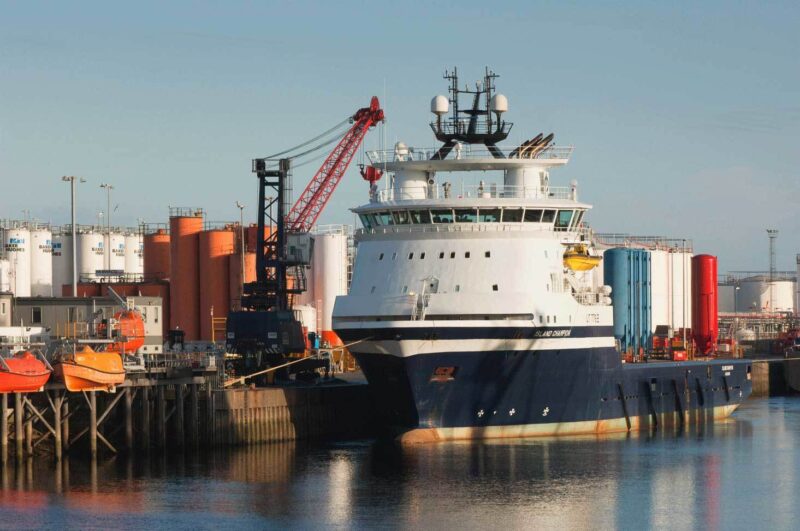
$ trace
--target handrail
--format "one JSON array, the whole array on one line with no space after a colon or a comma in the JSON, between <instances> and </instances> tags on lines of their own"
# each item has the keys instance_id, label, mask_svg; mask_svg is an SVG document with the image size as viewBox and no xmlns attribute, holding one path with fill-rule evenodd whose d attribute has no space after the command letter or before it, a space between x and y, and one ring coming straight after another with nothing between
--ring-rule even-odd
<instances>
[{"instance_id":1,"label":"handrail","mask_svg":"<svg viewBox=\"0 0 800 531\"><path fill-rule=\"evenodd\" d=\"M417 161L431 161L440 148L437 147L409 147L381 150L369 150L365 152L371 164L375 165L392 162ZM495 159L493 153L485 145L457 144L453 149L447 160L454 160ZM574 150L574 146L549 146L536 153L531 160L557 160L568 159ZM526 160L511 158L510 156L518 146L495 146L508 160Z\"/></svg>"},{"instance_id":2,"label":"handrail","mask_svg":"<svg viewBox=\"0 0 800 531\"><path fill-rule=\"evenodd\" d=\"M515 198L524 199L556 199L577 201L577 188L573 186L528 186L485 183L475 185L471 184L467 185L433 186L420 185L414 186L394 187L378 191L373 198L373 202L382 202L402 200L437 199L511 199Z\"/></svg>"}]
</instances>

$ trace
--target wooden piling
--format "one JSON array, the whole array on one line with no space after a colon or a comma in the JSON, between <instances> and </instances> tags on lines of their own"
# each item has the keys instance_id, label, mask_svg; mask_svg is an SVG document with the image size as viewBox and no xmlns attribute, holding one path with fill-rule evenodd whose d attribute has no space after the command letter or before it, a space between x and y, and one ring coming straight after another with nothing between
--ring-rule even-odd
<instances>
[{"instance_id":1,"label":"wooden piling","mask_svg":"<svg viewBox=\"0 0 800 531\"><path fill-rule=\"evenodd\" d=\"M29 413L26 421L25 422L25 455L30 458L33 454L33 415Z\"/></svg>"},{"instance_id":2,"label":"wooden piling","mask_svg":"<svg viewBox=\"0 0 800 531\"><path fill-rule=\"evenodd\" d=\"M159 448L164 448L166 445L166 410L164 389L164 385L158 385L156 389L156 424L157 444Z\"/></svg>"},{"instance_id":3,"label":"wooden piling","mask_svg":"<svg viewBox=\"0 0 800 531\"><path fill-rule=\"evenodd\" d=\"M146 386L141 389L141 422L142 444L143 448L149 451L151 442L150 433L150 411L149 388Z\"/></svg>"},{"instance_id":4,"label":"wooden piling","mask_svg":"<svg viewBox=\"0 0 800 531\"><path fill-rule=\"evenodd\" d=\"M64 395L62 407L62 422L61 426L62 438L62 446L64 453L68 452L70 446L69 439L70 431L69 408L68 394L65 393Z\"/></svg>"},{"instance_id":5,"label":"wooden piling","mask_svg":"<svg viewBox=\"0 0 800 531\"><path fill-rule=\"evenodd\" d=\"M61 427L62 417L61 419L62 403L63 399L60 392L56 392L55 400L53 402L54 424L54 455L57 461L61 461L62 457L62 431ZM60 466L56 468L60 470Z\"/></svg>"},{"instance_id":6,"label":"wooden piling","mask_svg":"<svg viewBox=\"0 0 800 531\"><path fill-rule=\"evenodd\" d=\"M129 387L122 391L125 393L124 402L125 438L126 448L129 452L133 450L134 445L133 438L133 414L132 410L133 398L133 389Z\"/></svg>"},{"instance_id":7,"label":"wooden piling","mask_svg":"<svg viewBox=\"0 0 800 531\"><path fill-rule=\"evenodd\" d=\"M184 411L184 391L185 385L181 384L175 384L175 435L178 448L183 448L185 441L185 437L184 430L185 426Z\"/></svg>"},{"instance_id":8,"label":"wooden piling","mask_svg":"<svg viewBox=\"0 0 800 531\"><path fill-rule=\"evenodd\" d=\"M15 442L16 458L19 463L22 459L24 446L23 445L23 406L22 395L19 393L15 393L15 409L14 413L15 419Z\"/></svg>"},{"instance_id":9,"label":"wooden piling","mask_svg":"<svg viewBox=\"0 0 800 531\"><path fill-rule=\"evenodd\" d=\"M191 439L191 444L196 447L198 444L198 423L199 411L198 384L190 384L190 426L189 435Z\"/></svg>"},{"instance_id":10,"label":"wooden piling","mask_svg":"<svg viewBox=\"0 0 800 531\"><path fill-rule=\"evenodd\" d=\"M7 394L2 394L0 397L0 416L2 416L2 424L0 424L0 460L4 466L7 462L8 458L8 409Z\"/></svg>"},{"instance_id":11,"label":"wooden piling","mask_svg":"<svg viewBox=\"0 0 800 531\"><path fill-rule=\"evenodd\" d=\"M216 432L215 425L214 400L213 391L210 384L206 382L206 417L204 439L206 446L213 446L215 443Z\"/></svg>"},{"instance_id":12,"label":"wooden piling","mask_svg":"<svg viewBox=\"0 0 800 531\"><path fill-rule=\"evenodd\" d=\"M93 461L97 456L97 412L96 391L89 391L89 407L90 411L89 420L90 454Z\"/></svg>"}]
</instances>

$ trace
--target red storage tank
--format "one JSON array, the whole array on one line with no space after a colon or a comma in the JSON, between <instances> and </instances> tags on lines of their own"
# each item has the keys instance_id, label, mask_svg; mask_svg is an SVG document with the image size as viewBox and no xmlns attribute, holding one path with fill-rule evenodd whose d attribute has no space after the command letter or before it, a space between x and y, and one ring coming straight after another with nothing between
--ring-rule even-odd
<instances>
[{"instance_id":1,"label":"red storage tank","mask_svg":"<svg viewBox=\"0 0 800 531\"><path fill-rule=\"evenodd\" d=\"M161 280L169 277L170 273L170 234L164 229L159 229L158 231L144 236L143 247L144 257L143 272L145 280Z\"/></svg>"},{"instance_id":2,"label":"red storage tank","mask_svg":"<svg viewBox=\"0 0 800 531\"><path fill-rule=\"evenodd\" d=\"M199 298L200 312L200 335L203 340L212 340L212 331L211 310L213 306L213 318L222 318L227 316L230 305L230 299L229 286L230 282L229 255L233 254L235 247L235 234L233 230L228 229L204 231L200 234L199 245L199 270L200 294Z\"/></svg>"},{"instance_id":3,"label":"red storage tank","mask_svg":"<svg viewBox=\"0 0 800 531\"><path fill-rule=\"evenodd\" d=\"M697 255L692 258L692 335L699 353L705 355L715 351L718 337L718 306L717 283L717 257L709 255Z\"/></svg>"},{"instance_id":4,"label":"red storage tank","mask_svg":"<svg viewBox=\"0 0 800 531\"><path fill-rule=\"evenodd\" d=\"M199 284L199 273L198 256L199 236L203 228L203 219L202 210L188 215L179 215L170 217L170 329L179 329L185 332L185 341L195 341L200 339Z\"/></svg>"}]
</instances>

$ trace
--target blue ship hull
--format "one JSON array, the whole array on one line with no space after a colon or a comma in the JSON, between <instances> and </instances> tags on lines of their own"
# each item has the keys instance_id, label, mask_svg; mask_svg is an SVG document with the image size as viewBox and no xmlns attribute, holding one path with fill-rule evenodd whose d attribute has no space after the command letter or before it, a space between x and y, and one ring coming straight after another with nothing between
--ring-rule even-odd
<instances>
[{"instance_id":1,"label":"blue ship hull","mask_svg":"<svg viewBox=\"0 0 800 531\"><path fill-rule=\"evenodd\" d=\"M406 440L424 440L610 432L650 428L663 424L678 424L727 416L751 394L750 362L746 360L722 360L623 364L615 348L594 348L555 350L429 353L405 357L361 351L353 353L370 384L383 422L402 431ZM351 330L341 330L344 341L357 339Z\"/></svg>"}]
</instances>

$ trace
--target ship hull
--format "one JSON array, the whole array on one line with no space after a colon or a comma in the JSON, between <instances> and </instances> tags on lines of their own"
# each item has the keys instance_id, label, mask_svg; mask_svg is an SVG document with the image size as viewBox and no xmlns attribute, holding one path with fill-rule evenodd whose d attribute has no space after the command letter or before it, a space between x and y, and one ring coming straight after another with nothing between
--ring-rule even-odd
<instances>
[{"instance_id":1,"label":"ship hull","mask_svg":"<svg viewBox=\"0 0 800 531\"><path fill-rule=\"evenodd\" d=\"M721 419L731 414L751 393L750 362L743 360L724 360L622 364L614 348L586 348L565 350L511 351L429 353L404 357L362 351L354 354L369 382L380 416L398 435L402 442L423 442L443 440L613 433Z\"/></svg>"}]
</instances>

